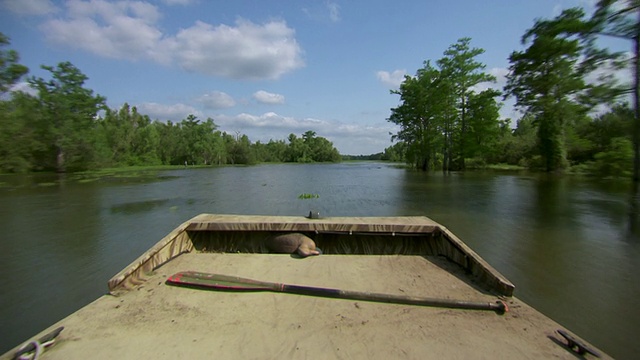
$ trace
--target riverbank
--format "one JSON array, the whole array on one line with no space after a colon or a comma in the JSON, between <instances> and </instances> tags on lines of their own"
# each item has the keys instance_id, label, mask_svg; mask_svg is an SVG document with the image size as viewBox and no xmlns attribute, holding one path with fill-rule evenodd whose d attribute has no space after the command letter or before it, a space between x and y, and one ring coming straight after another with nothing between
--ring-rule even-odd
<instances>
[{"instance_id":1,"label":"riverbank","mask_svg":"<svg viewBox=\"0 0 640 360\"><path fill-rule=\"evenodd\" d=\"M149 182L172 178L159 176L160 172L176 170L211 168L211 166L199 165L190 166L164 165L156 166L134 166L111 168L69 173L41 172L36 172L24 174L0 174L0 189L9 189L13 190L21 188L40 187L47 187L56 186L67 183L88 183L100 181L103 182L122 183L133 182Z\"/></svg>"},{"instance_id":2,"label":"riverbank","mask_svg":"<svg viewBox=\"0 0 640 360\"><path fill-rule=\"evenodd\" d=\"M225 167L241 167L267 165L310 165L306 163L294 163L271 162L249 165L244 164L234 165L165 165L131 166L116 167L61 174L50 172L35 172L23 174L0 173L0 188L15 188L23 186L36 186L43 187L54 186L62 182L69 182L86 183L98 181L114 182L143 181L152 181L163 180L157 176L162 171L216 168ZM523 166L500 163L501 164L484 164L480 166L469 166L465 172L492 171L508 173L549 174L539 170L534 170ZM630 180L623 176L596 177L586 171L583 166L577 166L569 169L565 172L551 174L555 176L574 176L595 179ZM406 163L398 162L363 160L343 160L342 163L347 164L367 163L376 164L383 164L400 169L414 169ZM326 165L332 163L311 163L311 165ZM436 173L441 171L432 171Z\"/></svg>"}]
</instances>

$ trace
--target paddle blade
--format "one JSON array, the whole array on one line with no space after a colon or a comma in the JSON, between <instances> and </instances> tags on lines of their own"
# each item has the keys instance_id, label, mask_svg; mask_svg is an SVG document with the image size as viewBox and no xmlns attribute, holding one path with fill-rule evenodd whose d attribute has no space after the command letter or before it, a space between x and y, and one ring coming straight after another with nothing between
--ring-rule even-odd
<instances>
[{"instance_id":1,"label":"paddle blade","mask_svg":"<svg viewBox=\"0 0 640 360\"><path fill-rule=\"evenodd\" d=\"M168 284L180 286L190 286L215 289L223 290L266 291L281 291L282 285L274 283L264 282L232 276L203 273L190 271L176 273L167 279Z\"/></svg>"}]
</instances>

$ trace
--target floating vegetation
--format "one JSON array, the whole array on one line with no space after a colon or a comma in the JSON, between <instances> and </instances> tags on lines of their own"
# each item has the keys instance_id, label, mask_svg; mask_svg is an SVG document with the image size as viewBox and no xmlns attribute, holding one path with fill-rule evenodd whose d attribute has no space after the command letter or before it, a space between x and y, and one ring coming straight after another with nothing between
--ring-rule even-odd
<instances>
[{"instance_id":1,"label":"floating vegetation","mask_svg":"<svg viewBox=\"0 0 640 360\"><path fill-rule=\"evenodd\" d=\"M298 196L299 199L309 199L318 198L320 197L319 194L315 194L303 193Z\"/></svg>"},{"instance_id":2,"label":"floating vegetation","mask_svg":"<svg viewBox=\"0 0 640 360\"><path fill-rule=\"evenodd\" d=\"M85 178L77 180L78 183L86 183L93 182L99 180L98 178Z\"/></svg>"},{"instance_id":3,"label":"floating vegetation","mask_svg":"<svg viewBox=\"0 0 640 360\"><path fill-rule=\"evenodd\" d=\"M38 183L37 186L44 187L50 187L59 185L55 182L40 182L42 183Z\"/></svg>"}]
</instances>

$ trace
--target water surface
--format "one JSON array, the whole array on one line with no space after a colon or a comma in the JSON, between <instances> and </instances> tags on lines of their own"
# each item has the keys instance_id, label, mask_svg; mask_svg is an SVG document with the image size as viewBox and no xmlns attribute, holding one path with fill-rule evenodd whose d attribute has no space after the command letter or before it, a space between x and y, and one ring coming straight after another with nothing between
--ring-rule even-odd
<instances>
[{"instance_id":1,"label":"water surface","mask_svg":"<svg viewBox=\"0 0 640 360\"><path fill-rule=\"evenodd\" d=\"M102 181L83 183L26 177L1 177L0 181L10 185L0 188L0 231L4 248L0 253L0 272L4 287L0 295L0 354L105 293L107 280L127 265L179 224L200 213L217 213L304 216L312 209L324 216L381 216L426 215L445 225L516 285L516 295L563 325L618 358L632 358L640 353L640 344L635 339L640 330L640 310L635 306L640 295L639 269L640 240L630 227L628 186L624 183L549 176L491 172L475 172L448 174L424 174L381 163L363 162L313 165L292 164L161 171L158 181ZM318 194L320 198L298 199L299 194Z\"/></svg>"}]
</instances>

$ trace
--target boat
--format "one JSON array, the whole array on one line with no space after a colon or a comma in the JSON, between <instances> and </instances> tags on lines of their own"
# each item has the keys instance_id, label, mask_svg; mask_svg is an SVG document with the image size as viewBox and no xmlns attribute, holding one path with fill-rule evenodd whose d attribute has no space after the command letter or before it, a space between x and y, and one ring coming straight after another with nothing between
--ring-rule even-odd
<instances>
[{"instance_id":1,"label":"boat","mask_svg":"<svg viewBox=\"0 0 640 360\"><path fill-rule=\"evenodd\" d=\"M183 223L108 281L108 293L29 339L26 343L38 348L42 359L217 358L277 359L284 358L357 358L378 359L401 358L439 359L446 358L546 358L573 359L577 356L611 358L602 351L514 296L515 286L443 225L423 216L393 217L325 217L310 212L308 217L208 214L201 214ZM318 256L301 257L294 254L269 253L264 240L276 234L294 234L310 236L323 253ZM43 348L36 340L45 338L53 332L58 332L53 346ZM19 350L19 346L0 357L9 360ZM221 279L233 282L235 286L220 286ZM183 281L191 276L194 282Z\"/></svg>"}]
</instances>

